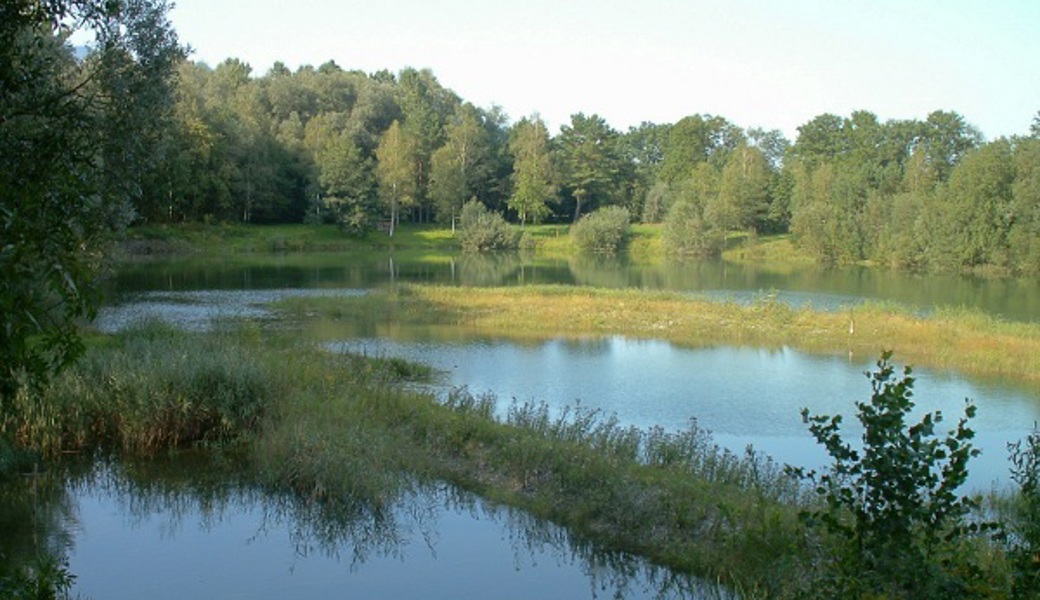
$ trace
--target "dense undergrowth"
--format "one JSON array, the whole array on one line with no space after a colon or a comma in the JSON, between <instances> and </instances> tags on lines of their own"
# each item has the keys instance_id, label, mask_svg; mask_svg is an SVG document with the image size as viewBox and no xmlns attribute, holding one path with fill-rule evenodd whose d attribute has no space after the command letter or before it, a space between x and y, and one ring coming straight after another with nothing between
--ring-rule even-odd
<instances>
[{"instance_id":1,"label":"dense undergrowth","mask_svg":"<svg viewBox=\"0 0 1040 600\"><path fill-rule=\"evenodd\" d=\"M609 416L577 408L558 416L538 404L513 404L503 411L492 397L476 397L462 388L441 399L412 385L430 378L429 369L399 361L333 353L250 327L210 333L189 333L150 323L118 335L93 340L85 358L65 372L41 395L22 394L4 413L3 437L54 461L67 454L115 453L125 458L156 456L184 447L234 453L249 465L249 476L262 486L291 493L323 507L358 502L376 512L389 508L416 483L447 481L491 500L515 506L568 527L575 534L613 550L626 551L650 558L653 562L728 585L747 597L790 597L811 594L834 548L828 537L807 529L798 514L819 506L810 490L768 459L753 452L740 457L718 448L694 421L685 431L641 430L621 426ZM1011 566L996 543L979 539L971 551L986 553L997 574L986 580L1009 581ZM1009 507L1009 515L1027 514Z\"/></svg>"}]
</instances>

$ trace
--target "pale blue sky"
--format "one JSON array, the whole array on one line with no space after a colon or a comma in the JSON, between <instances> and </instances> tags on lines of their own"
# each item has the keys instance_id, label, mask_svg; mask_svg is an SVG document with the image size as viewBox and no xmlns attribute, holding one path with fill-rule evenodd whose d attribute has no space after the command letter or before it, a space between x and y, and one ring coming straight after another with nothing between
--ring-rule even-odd
<instances>
[{"instance_id":1,"label":"pale blue sky","mask_svg":"<svg viewBox=\"0 0 1040 600\"><path fill-rule=\"evenodd\" d=\"M397 71L403 67L430 68L442 84L478 106L501 105L513 120L538 111L555 131L573 112L597 113L621 131L642 121L673 122L688 114L707 113L723 116L738 125L780 129L793 140L797 127L825 111L845 116L858 109L870 110L882 118L924 118L934 109L958 111L988 138L1025 133L1040 107L1040 0L795 0L768 2L764 0L510 0L178 0L170 16L183 42L194 47L193 59L214 65L232 56L247 62L261 75L278 59L291 68L333 60L345 69Z\"/></svg>"}]
</instances>

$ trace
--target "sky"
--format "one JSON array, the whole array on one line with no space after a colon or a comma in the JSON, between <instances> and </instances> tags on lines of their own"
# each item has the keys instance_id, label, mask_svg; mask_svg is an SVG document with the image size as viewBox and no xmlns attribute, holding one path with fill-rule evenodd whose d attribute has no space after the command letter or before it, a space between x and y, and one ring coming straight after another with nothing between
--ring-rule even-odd
<instances>
[{"instance_id":1,"label":"sky","mask_svg":"<svg viewBox=\"0 0 1040 600\"><path fill-rule=\"evenodd\" d=\"M366 71L429 68L443 85L479 107L501 106L512 121L538 113L554 132L575 113L597 114L621 132L642 122L671 123L692 114L717 114L744 128L780 129L793 142L799 126L824 113L846 116L859 109L873 112L881 119L924 119L934 110L958 111L988 139L1027 133L1040 108L1040 0L416 0L177 0L169 16L182 41L193 49L192 59L214 66L231 57L248 63L261 76L278 60L292 69L332 61L345 69Z\"/></svg>"}]
</instances>

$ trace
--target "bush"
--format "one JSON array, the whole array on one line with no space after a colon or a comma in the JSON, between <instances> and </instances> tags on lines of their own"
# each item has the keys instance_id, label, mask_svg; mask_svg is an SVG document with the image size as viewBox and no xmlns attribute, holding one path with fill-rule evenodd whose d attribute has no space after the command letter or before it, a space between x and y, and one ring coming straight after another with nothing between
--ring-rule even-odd
<instances>
[{"instance_id":1,"label":"bush","mask_svg":"<svg viewBox=\"0 0 1040 600\"><path fill-rule=\"evenodd\" d=\"M608 206L585 216L572 228L572 235L575 243L581 251L596 254L616 254L624 248L627 242L630 226L630 213L626 208L617 206Z\"/></svg>"},{"instance_id":2,"label":"bush","mask_svg":"<svg viewBox=\"0 0 1040 600\"><path fill-rule=\"evenodd\" d=\"M514 231L500 214L489 211L484 205L477 201L470 201L464 205L460 214L460 223L456 236L463 252L478 252L516 249L519 242L519 235Z\"/></svg>"},{"instance_id":3,"label":"bush","mask_svg":"<svg viewBox=\"0 0 1040 600\"><path fill-rule=\"evenodd\" d=\"M1010 458L1012 464L1011 477L1020 487L1011 519L1012 544L1008 552L1013 575L1013 598L1040 598L1040 430L1036 429L1029 436L1023 449L1021 442L1009 444Z\"/></svg>"},{"instance_id":4,"label":"bush","mask_svg":"<svg viewBox=\"0 0 1040 600\"><path fill-rule=\"evenodd\" d=\"M857 402L858 418L864 428L862 449L855 448L840 437L841 416L809 415L807 408L802 414L816 440L825 447L835 463L825 475L793 469L794 474L809 481L825 503L824 507L801 515L810 529L822 533L829 556L813 591L824 597L963 598L983 593L982 569L971 562L978 555L970 550L971 536L992 526L968 521L968 513L979 507L974 500L954 493L966 481L968 460L980 452L970 444L975 432L966 425L976 412L970 402L955 429L942 439L935 438L935 427L943 419L940 412L925 414L919 423L908 426L906 419L913 407L911 369L907 367L901 380L893 381L894 369L889 363L890 353L884 353L870 376L873 392L870 402Z\"/></svg>"},{"instance_id":5,"label":"bush","mask_svg":"<svg viewBox=\"0 0 1040 600\"><path fill-rule=\"evenodd\" d=\"M679 201L672 205L666 218L662 238L663 244L667 253L677 257L696 257L709 258L721 256L726 234L720 229L706 222L698 205L687 201Z\"/></svg>"}]
</instances>

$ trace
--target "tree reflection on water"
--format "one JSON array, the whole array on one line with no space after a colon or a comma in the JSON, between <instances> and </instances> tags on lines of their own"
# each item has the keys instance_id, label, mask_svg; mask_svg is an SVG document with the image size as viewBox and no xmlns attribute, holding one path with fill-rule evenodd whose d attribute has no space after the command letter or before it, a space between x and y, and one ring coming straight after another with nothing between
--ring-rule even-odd
<instances>
[{"instance_id":1,"label":"tree reflection on water","mask_svg":"<svg viewBox=\"0 0 1040 600\"><path fill-rule=\"evenodd\" d=\"M123 530L158 531L137 542L132 552L146 556L181 538L204 536L205 544L220 546L219 536L238 535L237 545L294 557L292 566L279 576L290 578L296 567L317 560L339 564L336 593L351 586L350 578L366 576L385 579L367 586L385 585L389 591L413 570L446 578L472 578L475 586L509 586L518 597L553 595L561 581L544 570L565 568L568 577L582 579L590 597L726 597L725 589L650 564L640 558L600 547L559 526L514 509L494 505L446 483L416 483L387 506L355 498L316 501L259 485L240 461L215 453L185 453L172 457L122 462L108 459L71 462L0 484L0 577L34 566L41 554L60 562L70 558L71 570L94 568L106 561L121 578L134 578L136 571L127 567L135 558L116 550L93 551L88 536L107 526L96 522L97 502L104 502L104 513L116 512ZM507 546L512 557L508 572L535 574L519 581L479 581L494 576L479 570L480 558L450 564L452 539L461 533L472 557L503 552L486 546L489 540ZM185 579L198 576L190 564L164 564L161 571L168 580L144 582L159 589L181 589ZM228 525L250 514L247 531ZM473 533L490 524L497 531L488 536ZM234 579L230 562L243 557L214 558L228 562L228 579ZM307 579L308 590L329 593ZM271 598L280 595L278 586L270 586ZM436 581L424 580L422 584L436 590ZM155 578L155 570L135 575ZM93 576L82 571L83 581ZM305 583L298 577L291 585ZM543 588L515 589L533 585ZM265 562L251 568L264 569Z\"/></svg>"}]
</instances>

